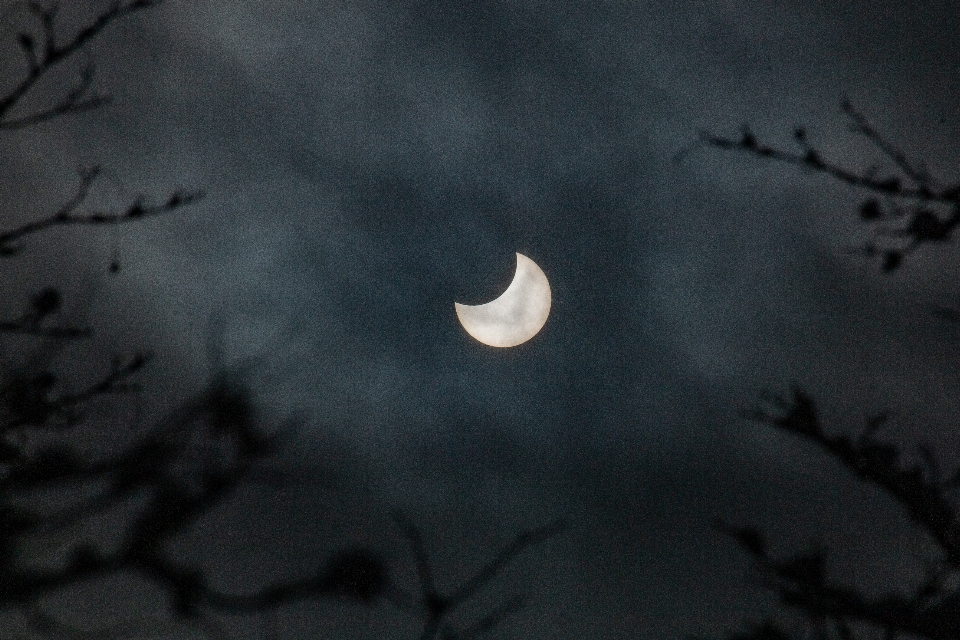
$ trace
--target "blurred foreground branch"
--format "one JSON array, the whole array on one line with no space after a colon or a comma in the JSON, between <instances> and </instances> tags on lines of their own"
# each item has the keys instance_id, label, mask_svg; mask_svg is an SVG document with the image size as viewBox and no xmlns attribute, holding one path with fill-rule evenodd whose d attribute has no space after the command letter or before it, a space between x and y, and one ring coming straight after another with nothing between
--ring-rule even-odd
<instances>
[{"instance_id":1,"label":"blurred foreground branch","mask_svg":"<svg viewBox=\"0 0 960 640\"><path fill-rule=\"evenodd\" d=\"M490 632L511 613L523 607L524 597L514 596L503 602L472 625L458 631L447 623L447 619L457 607L470 599L491 582L518 556L526 549L546 541L563 531L567 527L563 521L556 521L548 525L518 535L480 570L449 595L442 595L435 584L433 569L420 532L409 519L399 512L393 512L394 520L408 541L414 556L421 595L416 600L396 589L394 603L402 608L419 612L424 622L420 640L431 640L437 637L447 640L469 640Z\"/></svg>"},{"instance_id":2,"label":"blurred foreground branch","mask_svg":"<svg viewBox=\"0 0 960 640\"><path fill-rule=\"evenodd\" d=\"M889 421L887 412L870 417L857 437L829 434L823 427L813 399L796 385L788 397L767 396L766 405L745 413L748 418L808 440L854 473L857 478L879 488L896 501L920 531L930 536L939 549L938 557L929 562L925 578L905 595L900 584L880 596L867 596L862 590L837 583L828 577L826 549L817 549L780 558L771 553L765 536L755 527L733 525L717 518L715 528L733 538L754 560L765 585L776 592L783 604L801 611L817 630L816 638L847 640L876 637L893 638L905 636L939 640L960 639L960 589L956 580L960 575L960 513L954 493L960 485L960 468L944 478L930 448L919 444L917 462L907 463L899 447L877 437L877 432ZM747 634L728 634L728 640L788 639L793 637L770 619ZM857 629L872 629L877 635L866 635Z\"/></svg>"}]
</instances>

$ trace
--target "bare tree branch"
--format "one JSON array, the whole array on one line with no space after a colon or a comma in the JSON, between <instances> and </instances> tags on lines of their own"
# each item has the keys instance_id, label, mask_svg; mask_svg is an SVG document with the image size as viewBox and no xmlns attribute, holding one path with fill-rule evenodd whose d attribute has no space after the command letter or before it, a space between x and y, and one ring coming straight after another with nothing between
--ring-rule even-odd
<instances>
[{"instance_id":1,"label":"bare tree branch","mask_svg":"<svg viewBox=\"0 0 960 640\"><path fill-rule=\"evenodd\" d=\"M545 526L520 534L493 559L476 574L451 594L450 599L453 603L460 603L465 601L500 574L510 562L528 548L546 541L562 532L566 529L566 524L559 520Z\"/></svg>"},{"instance_id":2,"label":"bare tree branch","mask_svg":"<svg viewBox=\"0 0 960 640\"><path fill-rule=\"evenodd\" d=\"M868 257L881 256L883 270L890 273L901 265L903 257L924 244L944 242L952 238L954 229L960 224L960 183L939 189L936 181L922 164L910 161L904 152L881 136L865 117L845 98L842 102L842 110L852 120L851 131L863 136L893 162L898 171L883 177L878 176L878 168L873 166L861 172L852 171L829 161L810 143L805 128L796 128L793 138L802 150L798 153L785 151L760 143L748 127L744 126L738 140L701 131L697 141L674 157L674 162L680 162L691 152L702 146L737 151L790 164L826 174L848 185L864 189L874 194L863 201L859 211L860 220L870 224L881 223L875 234L880 238L894 239L894 244L869 242L857 251ZM905 186L904 179L913 182L912 186ZM907 202L905 209L899 202ZM938 211L946 206L949 211Z\"/></svg>"},{"instance_id":3,"label":"bare tree branch","mask_svg":"<svg viewBox=\"0 0 960 640\"><path fill-rule=\"evenodd\" d=\"M752 155L771 159L825 173L840 181L852 186L864 188L879 194L951 205L957 203L960 198L960 186L942 189L937 191L921 187L905 187L897 176L877 177L873 168L859 173L824 160L821 153L807 143L804 129L796 129L794 138L803 140L801 153L788 152L760 143L746 125L739 139L729 138L701 131L699 135L699 143L692 148L703 145L711 146L722 149L739 151ZM861 133L870 132L872 141L882 140L866 125L862 125L856 130ZM905 155L891 146L891 152L905 164ZM674 157L675 162L681 161L688 153ZM933 180L926 174L923 180L928 184ZM910 172L919 175L914 168ZM849 107L851 113L859 115Z\"/></svg>"},{"instance_id":4,"label":"bare tree branch","mask_svg":"<svg viewBox=\"0 0 960 640\"><path fill-rule=\"evenodd\" d=\"M419 531L409 518L399 510L395 510L391 515L410 545L414 557L421 593L426 594L437 594L437 589L432 574L432 570L422 537Z\"/></svg>"},{"instance_id":5,"label":"bare tree branch","mask_svg":"<svg viewBox=\"0 0 960 640\"><path fill-rule=\"evenodd\" d=\"M171 212L193 203L200 199L204 194L199 191L176 191L168 197L166 201L157 205L146 206L139 199L121 212L91 212L79 214L75 212L88 196L91 187L100 172L99 166L81 172L80 183L74 195L49 217L22 225L16 228L0 233L0 256L12 256L20 252L22 247L10 244L28 235L33 234L55 226L115 224L123 224Z\"/></svg>"},{"instance_id":6,"label":"bare tree branch","mask_svg":"<svg viewBox=\"0 0 960 640\"><path fill-rule=\"evenodd\" d=\"M72 394L65 394L53 399L49 397L56 382L56 376L49 372L45 372L31 378L14 377L0 388L0 405L4 413L4 430L10 430L29 425L39 426L49 424L55 417L63 417L69 425L81 417L76 411L78 407L98 397L108 394L129 392L137 390L136 386L124 382L146 364L151 356L147 354L138 354L126 365L116 364L111 372L102 379L83 390Z\"/></svg>"},{"instance_id":7,"label":"bare tree branch","mask_svg":"<svg viewBox=\"0 0 960 640\"><path fill-rule=\"evenodd\" d=\"M718 520L716 528L735 539L754 559L767 577L767 586L776 591L784 604L799 609L818 624L830 621L841 639L852 637L850 622L864 623L884 631L890 638L904 633L934 640L955 640L960 637L960 590L948 584L948 577L960 575L960 511L945 494L960 471L948 480L942 480L937 462L928 447L918 446L920 464L904 464L898 447L878 439L875 434L887 421L888 413L871 416L857 438L825 433L813 399L795 385L789 398L767 395L766 406L747 412L748 417L812 441L864 481L877 486L896 500L915 524L932 537L943 556L928 565L925 577L909 596L894 593L878 597L867 597L855 589L834 584L826 576L824 551L818 550L778 559L770 555L764 536L756 528L733 526Z\"/></svg>"},{"instance_id":8,"label":"bare tree branch","mask_svg":"<svg viewBox=\"0 0 960 640\"><path fill-rule=\"evenodd\" d=\"M393 511L392 516L409 544L414 555L421 591L420 602L424 623L420 640L431 640L444 630L444 621L454 609L477 593L480 589L499 575L512 560L526 549L554 537L566 528L565 523L558 521L537 529L520 534L475 575L467 580L449 596L442 595L436 587L432 575L432 569L419 529L400 511ZM467 638L490 630L504 618L522 605L523 599L518 596L497 608L468 630Z\"/></svg>"},{"instance_id":9,"label":"bare tree branch","mask_svg":"<svg viewBox=\"0 0 960 640\"><path fill-rule=\"evenodd\" d=\"M104 96L88 95L94 73L92 65L84 68L79 82L54 106L24 117L11 120L6 117L50 71L80 50L116 20L134 12L159 5L161 0L135 0L125 3L117 1L111 3L108 9L99 14L64 44L58 44L55 21L57 12L57 4L45 6L39 2L28 2L29 10L39 24L41 32L40 42L30 33L20 33L18 41L27 60L28 72L5 96L0 97L0 129L17 129L49 120L57 116L89 110L103 104L108 99Z\"/></svg>"},{"instance_id":10,"label":"bare tree branch","mask_svg":"<svg viewBox=\"0 0 960 640\"><path fill-rule=\"evenodd\" d=\"M86 65L81 72L79 82L53 106L23 117L0 121L0 130L16 130L36 125L51 120L60 116L92 110L110 103L110 97L105 95L87 95L92 86L96 68L92 65Z\"/></svg>"},{"instance_id":11,"label":"bare tree branch","mask_svg":"<svg viewBox=\"0 0 960 640\"><path fill-rule=\"evenodd\" d=\"M907 512L911 519L929 533L941 548L950 564L960 569L960 522L957 509L944 494L945 483L927 473L917 465L909 466L901 465L898 447L876 439L873 434L876 428L876 421L868 421L867 427L856 441L845 435L830 436L823 431L812 399L795 385L791 399L778 398L777 405L784 410L772 412L760 409L753 413L755 419L811 440L850 469L861 479L877 486L896 499Z\"/></svg>"},{"instance_id":12,"label":"bare tree branch","mask_svg":"<svg viewBox=\"0 0 960 640\"><path fill-rule=\"evenodd\" d=\"M0 333L30 335L38 337L71 339L91 337L92 333L91 329L87 328L57 327L45 327L33 326L22 322L0 321Z\"/></svg>"}]
</instances>

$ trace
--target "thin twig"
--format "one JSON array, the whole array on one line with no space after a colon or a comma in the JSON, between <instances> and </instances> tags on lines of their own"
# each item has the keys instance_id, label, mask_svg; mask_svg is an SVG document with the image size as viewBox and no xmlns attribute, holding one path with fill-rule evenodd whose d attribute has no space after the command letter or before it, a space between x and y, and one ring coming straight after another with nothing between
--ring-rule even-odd
<instances>
[{"instance_id":1,"label":"thin twig","mask_svg":"<svg viewBox=\"0 0 960 640\"><path fill-rule=\"evenodd\" d=\"M476 574L470 578L450 596L444 596L435 587L432 569L420 532L402 512L394 511L392 517L410 544L416 564L421 590L420 602L424 615L424 625L420 636L420 640L431 640L441 631L444 619L458 606L473 596L484 586L498 576L511 561L529 547L547 540L565 529L566 525L560 521L520 534ZM516 597L487 615L473 627L475 633L485 632L497 624L509 613L522 605L522 598Z\"/></svg>"},{"instance_id":2,"label":"thin twig","mask_svg":"<svg viewBox=\"0 0 960 640\"><path fill-rule=\"evenodd\" d=\"M80 182L73 195L54 213L46 218L24 224L16 228L0 233L0 256L17 255L23 248L11 244L24 237L57 226L82 225L122 224L167 213L193 203L203 197L202 191L177 191L170 195L164 203L146 207L139 199L119 213L109 212L74 213L86 199L94 182L101 172L98 166L80 171Z\"/></svg>"},{"instance_id":3,"label":"thin twig","mask_svg":"<svg viewBox=\"0 0 960 640\"><path fill-rule=\"evenodd\" d=\"M94 68L88 65L81 74L81 80L52 108L13 120L5 119L9 112L19 104L41 79L62 62L68 59L116 20L128 14L159 5L162 0L136 0L127 3L113 2L109 8L97 16L64 44L57 44L55 21L58 5L44 6L38 2L28 3L30 11L39 22L43 33L42 44L38 47L29 34L22 34L21 44L28 61L28 73L8 94L0 98L0 129L15 129L45 121L61 115L89 110L103 104L108 98L98 95L88 96L87 92L92 84Z\"/></svg>"},{"instance_id":4,"label":"thin twig","mask_svg":"<svg viewBox=\"0 0 960 640\"><path fill-rule=\"evenodd\" d=\"M932 178L924 167L915 167L907 158L905 153L882 137L870 123L863 114L856 110L848 99L844 98L841 104L842 110L854 121L853 130L863 135L887 156L892 159L897 166L920 187L921 192L929 192L932 187Z\"/></svg>"},{"instance_id":5,"label":"thin twig","mask_svg":"<svg viewBox=\"0 0 960 640\"><path fill-rule=\"evenodd\" d=\"M414 556L421 592L425 594L435 595L437 593L428 556L420 533L412 522L400 510L396 510L391 513L393 519L409 542Z\"/></svg>"},{"instance_id":6,"label":"thin twig","mask_svg":"<svg viewBox=\"0 0 960 640\"><path fill-rule=\"evenodd\" d=\"M558 520L545 526L520 534L491 561L449 597L453 603L459 603L468 599L498 575L509 563L526 549L549 539L567 529L565 522Z\"/></svg>"}]
</instances>

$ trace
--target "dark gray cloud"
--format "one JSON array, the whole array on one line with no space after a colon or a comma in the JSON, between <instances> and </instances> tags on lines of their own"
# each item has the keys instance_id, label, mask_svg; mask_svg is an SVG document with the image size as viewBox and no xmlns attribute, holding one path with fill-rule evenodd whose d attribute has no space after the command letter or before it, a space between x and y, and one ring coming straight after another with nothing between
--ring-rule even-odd
<instances>
[{"instance_id":1,"label":"dark gray cloud","mask_svg":"<svg viewBox=\"0 0 960 640\"><path fill-rule=\"evenodd\" d=\"M955 252L919 253L898 276L887 276L846 250L856 242L856 195L813 175L709 150L670 162L703 129L731 133L748 121L763 138L788 144L792 126L804 122L826 154L858 168L872 153L849 135L836 104L847 94L892 138L942 172L957 158L957 53L949 46L959 18L949 2L926 2L907 13L901 3L723 2L370 2L170 2L107 33L93 51L114 106L4 140L16 204L68 193L74 166L98 161L108 167L103 202L184 186L205 188L208 197L183 215L109 233L56 236L56 265L100 287L93 314L113 346L149 345L159 353L153 400L167 403L206 376L212 334L228 363L254 358L257 389L272 411L304 416L289 463L328 469L339 489L288 494L228 519L242 549L250 538L263 558L230 574L274 572L345 539L369 540L405 557L386 510L401 505L423 524L447 571L460 576L515 530L564 515L574 528L506 577L506 583L538 594L504 638L675 637L738 624L772 603L743 581L747 563L707 526L716 513L773 527L786 548L821 532L829 543L862 542L863 557L843 562L880 577L882 552L904 544L902 522L810 448L737 417L763 387L782 389L793 379L809 387L839 426L890 404L900 409L905 430L951 447L958 438L941 430L957 417L955 330L927 314L927 302L953 303ZM452 302L480 303L497 295L510 280L517 250L537 260L552 282L555 307L541 335L515 349L494 352L470 341L456 323ZM298 637L315 623L340 638L365 637L387 623L353 609L310 604L277 615L280 637ZM113 242L119 243L125 269L116 279L99 278ZM29 273L47 273L39 241Z\"/></svg>"}]
</instances>

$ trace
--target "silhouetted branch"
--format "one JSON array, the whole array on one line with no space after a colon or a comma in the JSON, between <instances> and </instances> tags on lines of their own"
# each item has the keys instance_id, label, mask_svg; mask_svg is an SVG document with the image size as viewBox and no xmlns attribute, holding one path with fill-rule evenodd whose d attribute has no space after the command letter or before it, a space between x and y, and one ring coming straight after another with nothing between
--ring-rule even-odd
<instances>
[{"instance_id":1,"label":"silhouetted branch","mask_svg":"<svg viewBox=\"0 0 960 640\"><path fill-rule=\"evenodd\" d=\"M852 120L851 130L864 136L887 156L917 185L923 197L932 194L933 180L926 168L922 164L914 166L900 149L887 141L876 131L863 114L857 111L849 100L844 98L841 104L842 109Z\"/></svg>"},{"instance_id":2,"label":"silhouetted branch","mask_svg":"<svg viewBox=\"0 0 960 640\"><path fill-rule=\"evenodd\" d=\"M563 522L557 521L549 525L520 534L476 574L448 596L444 596L436 589L429 559L419 530L405 515L395 510L392 514L394 520L409 543L414 556L421 592L420 600L424 621L421 640L430 640L443 631L445 637L456 638L460 636L443 626L446 618L455 608L473 596L481 588L498 576L512 560L529 547L545 541L567 528ZM491 630L507 615L522 606L524 600L518 596L509 600L468 629L464 638L474 637Z\"/></svg>"},{"instance_id":3,"label":"silhouetted branch","mask_svg":"<svg viewBox=\"0 0 960 640\"><path fill-rule=\"evenodd\" d=\"M5 432L23 426L40 426L48 424L54 417L64 417L68 424L75 423L81 416L75 409L97 397L109 394L136 391L137 387L125 381L144 366L150 359L150 354L138 354L125 364L115 363L112 371L97 382L76 393L64 394L56 398L50 397L57 380L54 374L47 372L29 378L13 377L0 388L0 406L3 410L2 428Z\"/></svg>"},{"instance_id":4,"label":"silhouetted branch","mask_svg":"<svg viewBox=\"0 0 960 640\"><path fill-rule=\"evenodd\" d=\"M548 525L520 534L492 560L450 596L450 600L455 603L459 603L468 599L497 576L509 563L526 549L549 539L553 537L566 529L566 524L560 520Z\"/></svg>"},{"instance_id":5,"label":"silhouetted branch","mask_svg":"<svg viewBox=\"0 0 960 640\"><path fill-rule=\"evenodd\" d=\"M711 146L722 149L740 151L748 154L771 159L827 174L840 181L852 186L864 188L879 194L951 205L957 203L960 198L960 185L939 190L930 189L932 178L907 164L904 154L881 139L867 123L865 119L845 101L844 111L856 118L857 126L854 130L866 136L897 161L898 165L909 167L910 177L916 180L923 179L918 187L905 187L896 175L881 178L876 176L876 168L872 167L861 173L853 171L823 159L822 154L808 143L804 129L796 129L794 137L801 145L803 151L799 153L788 152L760 143L748 127L743 127L741 137L737 139L720 136L703 131L699 132L699 145ZM683 159L684 155L673 158L678 161Z\"/></svg>"},{"instance_id":6,"label":"silhouetted branch","mask_svg":"<svg viewBox=\"0 0 960 640\"><path fill-rule=\"evenodd\" d=\"M22 247L10 245L24 236L57 226L80 225L121 224L170 212L193 203L202 197L203 193L199 191L176 191L160 204L147 206L139 199L121 212L93 212L79 214L75 212L89 194L90 189L100 172L99 167L94 167L80 172L80 183L74 195L53 214L46 218L25 224L5 232L0 232L0 256L9 256L18 254Z\"/></svg>"},{"instance_id":7,"label":"silhouetted branch","mask_svg":"<svg viewBox=\"0 0 960 640\"><path fill-rule=\"evenodd\" d=\"M30 335L38 337L72 339L90 337L92 333L91 329L87 328L61 327L42 327L34 326L18 321L0 321L0 333Z\"/></svg>"},{"instance_id":8,"label":"silhouetted branch","mask_svg":"<svg viewBox=\"0 0 960 640\"><path fill-rule=\"evenodd\" d=\"M369 604L384 594L389 579L386 565L378 555L368 549L355 548L343 550L335 554L311 576L303 579L283 582L249 595L229 595L206 590L201 600L210 607L224 612L247 613L272 609L287 602L316 597L343 597Z\"/></svg>"},{"instance_id":9,"label":"silhouetted branch","mask_svg":"<svg viewBox=\"0 0 960 640\"><path fill-rule=\"evenodd\" d=\"M409 543L414 557L421 593L433 595L437 593L428 556L420 532L412 522L401 511L393 511L392 517Z\"/></svg>"},{"instance_id":10,"label":"silhouetted branch","mask_svg":"<svg viewBox=\"0 0 960 640\"><path fill-rule=\"evenodd\" d=\"M802 610L811 621L823 626L823 635L831 625L840 640L854 637L850 625L854 622L866 624L882 630L889 637L906 634L937 640L960 639L960 590L949 585L950 578L960 575L960 512L945 494L960 478L960 470L945 481L931 450L924 446L918 446L919 464L909 465L901 461L900 448L876 438L876 434L887 422L889 416L886 412L871 416L858 436L830 435L824 429L813 399L795 385L789 397L765 396L766 406L745 413L748 417L812 441L851 470L862 480L879 487L903 507L910 519L931 536L942 552L943 557L929 564L924 578L909 596L894 593L878 597L869 597L852 588L835 584L826 576L825 551L817 550L780 559L770 555L765 537L755 528L730 525L718 519L716 529L734 538L750 555L767 578L767 585L778 593L783 604ZM731 636L748 638L781 637L774 628L765 628L759 635Z\"/></svg>"},{"instance_id":11,"label":"silhouetted branch","mask_svg":"<svg viewBox=\"0 0 960 640\"><path fill-rule=\"evenodd\" d=\"M845 435L832 436L824 433L812 399L799 388L794 386L791 399L777 398L775 403L779 410L771 412L761 409L750 414L753 418L811 440L850 469L861 479L877 486L896 499L907 512L911 519L929 533L941 548L952 565L960 570L960 522L957 509L945 495L944 491L948 484L916 464L908 467L900 463L900 452L896 446L876 439L873 434L884 420L868 420L866 427L856 441Z\"/></svg>"},{"instance_id":12,"label":"silhouetted branch","mask_svg":"<svg viewBox=\"0 0 960 640\"><path fill-rule=\"evenodd\" d=\"M851 130L863 136L894 163L898 171L880 178L876 166L861 172L853 171L824 159L822 153L810 144L805 128L796 128L793 138L802 150L798 153L785 151L760 143L748 127L744 126L740 138L730 138L701 131L697 142L674 156L674 162L679 162L692 151L702 146L738 151L763 158L767 158L824 173L846 184L872 192L876 196L866 198L859 208L859 218L866 223L882 222L887 224L876 231L879 237L906 239L906 243L881 247L871 242L857 250L869 257L881 256L883 270L889 272L898 269L904 256L923 244L943 242L951 239L954 230L960 223L960 183L941 189L922 163L911 162L903 151L883 138L862 114L845 98L841 104L843 112L852 120ZM898 205L900 201L911 202L906 209ZM950 208L948 212L937 212L937 206ZM913 186L905 186L904 179L911 182ZM886 200L885 207L878 198Z\"/></svg>"},{"instance_id":13,"label":"silhouetted branch","mask_svg":"<svg viewBox=\"0 0 960 640\"><path fill-rule=\"evenodd\" d=\"M4 482L4 496L21 495L28 490L94 483L102 491L50 514L0 499L0 529L5 532L0 542L0 606L39 600L45 594L97 577L132 570L169 593L172 617L200 625L206 610L247 613L272 608L287 602L310 597L344 597L370 604L384 592L388 579L386 566L375 553L364 549L349 549L336 553L309 578L284 581L249 595L231 595L212 590L200 568L177 562L163 551L165 544L241 487L258 462L273 454L273 437L259 432L251 414L253 409L243 388L223 388L218 381L185 410L172 415L123 452L105 460L86 462L72 447L52 444L21 460ZM85 542L73 543L66 565L43 569L31 566L24 554L8 555L27 540L40 540L63 533L69 528L103 515L132 495L143 496L136 514L122 525L122 542L111 552ZM120 367L109 380L93 386L92 395L103 394L137 366ZM33 620L52 629L55 621L36 612Z\"/></svg>"},{"instance_id":14,"label":"silhouetted branch","mask_svg":"<svg viewBox=\"0 0 960 640\"><path fill-rule=\"evenodd\" d=\"M137 11L159 5L161 0L134 0L130 2L114 2L64 44L58 44L55 21L57 12L57 5L44 6L39 2L29 2L27 6L39 25L41 33L39 38L34 34L22 32L18 35L18 43L27 61L27 74L5 95L0 98L0 129L17 129L40 123L62 115L88 110L104 104L109 98L99 95L88 95L95 71L92 65L87 65L81 73L80 81L54 106L20 118L7 119L9 112L17 106L45 75L62 62L68 59L117 19Z\"/></svg>"},{"instance_id":15,"label":"silhouetted branch","mask_svg":"<svg viewBox=\"0 0 960 640\"><path fill-rule=\"evenodd\" d=\"M101 95L88 95L95 73L95 66L89 63L81 70L79 82L53 106L28 116L4 121L0 121L0 130L14 130L36 125L53 119L59 116L87 111L109 104L110 100L109 96Z\"/></svg>"}]
</instances>

